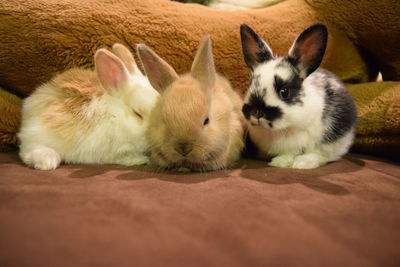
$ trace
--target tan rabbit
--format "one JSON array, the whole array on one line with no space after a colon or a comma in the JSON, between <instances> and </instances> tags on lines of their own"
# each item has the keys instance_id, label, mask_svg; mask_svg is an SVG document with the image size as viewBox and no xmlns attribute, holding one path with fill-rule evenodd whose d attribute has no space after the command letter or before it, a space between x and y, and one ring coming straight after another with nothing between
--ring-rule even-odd
<instances>
[{"instance_id":1,"label":"tan rabbit","mask_svg":"<svg viewBox=\"0 0 400 267\"><path fill-rule=\"evenodd\" d=\"M161 93L161 97L150 115L149 126L146 132L151 153L150 160L154 163L164 168L187 168L194 171L206 171L222 169L231 166L239 157L244 145L243 138L245 121L241 111L242 101L240 97L231 87L228 81L216 73L212 52L210 36L206 36L201 42L192 65L190 73L180 76L175 72L173 68L148 47L143 44L138 44L138 53L150 82L154 88Z\"/></svg>"}]
</instances>

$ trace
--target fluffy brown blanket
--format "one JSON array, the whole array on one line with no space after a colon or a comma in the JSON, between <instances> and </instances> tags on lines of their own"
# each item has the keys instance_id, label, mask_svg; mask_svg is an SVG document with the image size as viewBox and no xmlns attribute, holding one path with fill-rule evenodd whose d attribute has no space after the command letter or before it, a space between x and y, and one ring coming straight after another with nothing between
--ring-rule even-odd
<instances>
[{"instance_id":1,"label":"fluffy brown blanket","mask_svg":"<svg viewBox=\"0 0 400 267\"><path fill-rule=\"evenodd\" d=\"M0 149L4 150L18 143L15 135L20 121L19 108L20 101L13 94L23 97L29 94L35 87L51 78L56 73L75 66L91 67L93 54L97 48L111 45L115 42L120 42L134 49L137 43L146 43L173 65L178 72L188 71L195 50L202 36L207 33L212 36L217 69L230 80L236 90L243 93L248 85L248 72L242 58L238 25L246 22L268 41L278 54L285 55L295 36L310 25L320 21L329 27L329 43L323 66L334 72L346 82L353 84L349 87L357 101L360 115L355 148L359 151L388 156L399 155L400 147L400 82L366 83L376 77L377 72L381 71L385 80L400 80L400 54L398 42L400 38L399 24L400 16L399 5L387 0L372 4L368 1L349 1L287 0L281 3L264 9L232 12L213 10L204 6L160 0L149 1L143 0L17 0L0 2L0 110L3 116L0 120Z\"/></svg>"}]
</instances>

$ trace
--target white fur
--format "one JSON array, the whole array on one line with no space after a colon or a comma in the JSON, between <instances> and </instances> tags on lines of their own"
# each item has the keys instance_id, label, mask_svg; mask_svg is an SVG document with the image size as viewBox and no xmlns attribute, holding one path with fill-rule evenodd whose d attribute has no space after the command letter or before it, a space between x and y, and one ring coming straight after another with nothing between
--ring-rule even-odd
<instances>
[{"instance_id":1,"label":"white fur","mask_svg":"<svg viewBox=\"0 0 400 267\"><path fill-rule=\"evenodd\" d=\"M251 87L245 98L245 103L249 101L249 96L256 90L262 91L267 88L264 98L265 105L279 107L282 111L282 117L273 122L273 129L268 124L269 122L262 118L259 125L254 117L250 117L249 134L251 139L260 150L261 156L277 155L270 163L271 166L287 168L309 169L318 167L335 160L339 159L342 155L346 153L353 140L354 129L335 142L331 143L322 144L322 139L325 132L329 126L329 122L323 122L322 117L324 105L324 90L312 80L319 78L305 79L303 85L305 97L302 98L303 105L288 105L279 99L274 89L274 76L277 75L283 78L287 78L290 74L286 68L275 68L280 60L272 60L258 66L254 71L254 76L259 75L260 86L256 89ZM314 76L319 76L316 72Z\"/></svg>"},{"instance_id":2,"label":"white fur","mask_svg":"<svg viewBox=\"0 0 400 267\"><path fill-rule=\"evenodd\" d=\"M108 92L98 97L94 97L88 105L82 107L84 116L83 121L70 122L76 126L69 136L61 136L48 127L43 123L41 115L48 111L47 107L49 103L59 98L51 83L45 84L37 89L31 96L25 99L22 110L22 124L18 136L21 142L20 147L20 157L27 165L37 169L47 170L56 169L61 162L72 163L88 163L134 165L147 163L149 159L145 155L148 145L144 133L147 127L147 118L158 97L158 93L153 89L145 76L137 70L124 85L122 89L116 92ZM145 118L140 124L133 113L133 109L143 114ZM89 131L84 130L85 126L91 127Z\"/></svg>"},{"instance_id":3,"label":"white fur","mask_svg":"<svg viewBox=\"0 0 400 267\"><path fill-rule=\"evenodd\" d=\"M282 1L284 0L230 0L213 0L209 5L210 7L221 10L228 10L232 11L235 10L243 10L250 9L261 8L273 5Z\"/></svg>"},{"instance_id":4,"label":"white fur","mask_svg":"<svg viewBox=\"0 0 400 267\"><path fill-rule=\"evenodd\" d=\"M282 67L275 68L278 63L279 65L279 60L272 60L258 66L254 71L254 76L260 75L260 82L261 86L257 89L262 90L267 89L264 98L265 105L279 107L283 113L283 117L275 122L273 125L274 130L287 130L287 127L302 129L309 129L310 126L321 120L322 110L324 106L323 95L322 91L308 80L306 79L303 84L304 88L304 93L308 96L302 100L304 102L302 106L299 105L289 106L281 100L279 98L274 89L274 76L277 75L284 79L288 78L290 74L289 69ZM315 129L312 129L313 132L317 131L316 135L321 133L324 128L320 125L314 125ZM245 98L245 102L248 102L250 94L255 91L250 89ZM266 122L261 122L261 124L266 124Z\"/></svg>"}]
</instances>

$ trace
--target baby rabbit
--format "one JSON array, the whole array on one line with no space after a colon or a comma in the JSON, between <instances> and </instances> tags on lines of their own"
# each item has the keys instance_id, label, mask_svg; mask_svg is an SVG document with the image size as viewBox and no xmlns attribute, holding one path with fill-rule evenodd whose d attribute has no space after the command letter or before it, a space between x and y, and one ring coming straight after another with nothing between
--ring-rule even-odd
<instances>
[{"instance_id":1,"label":"baby rabbit","mask_svg":"<svg viewBox=\"0 0 400 267\"><path fill-rule=\"evenodd\" d=\"M274 57L271 48L247 25L243 24L240 29L242 46L245 62L252 72L252 81L245 98L242 110L249 123L249 137L259 150L261 157L273 157L269 165L286 168L309 169L318 167L332 161L337 160L347 152L353 140L357 115L355 105L345 86L335 75L324 69L318 68L325 53L327 42L327 29L324 25L318 24L311 26L299 35L291 47L287 57Z\"/></svg>"},{"instance_id":2,"label":"baby rabbit","mask_svg":"<svg viewBox=\"0 0 400 267\"><path fill-rule=\"evenodd\" d=\"M151 155L150 160L159 166L168 169L188 169L194 171L208 171L221 169L231 166L239 157L244 145L243 138L245 121L241 111L242 101L240 97L231 87L228 81L216 73L212 52L210 36L206 36L202 41L195 56L190 73L180 76L175 72L173 68L148 47L143 44L138 44L138 53L151 84L161 93L161 97L151 114L149 125L146 135L149 141Z\"/></svg>"},{"instance_id":3,"label":"baby rabbit","mask_svg":"<svg viewBox=\"0 0 400 267\"><path fill-rule=\"evenodd\" d=\"M36 169L49 170L57 168L61 162L72 163L90 163L131 165L148 163L148 158L144 154L148 149L147 141L144 134L147 127L150 112L159 97L158 93L151 85L148 80L139 70L130 51L121 44L115 44L112 48L113 53L103 48L98 50L94 56L95 66L95 71L75 68L55 76L51 81L40 86L28 97L24 100L22 110L22 123L18 136L20 140L20 157L24 163Z\"/></svg>"}]
</instances>

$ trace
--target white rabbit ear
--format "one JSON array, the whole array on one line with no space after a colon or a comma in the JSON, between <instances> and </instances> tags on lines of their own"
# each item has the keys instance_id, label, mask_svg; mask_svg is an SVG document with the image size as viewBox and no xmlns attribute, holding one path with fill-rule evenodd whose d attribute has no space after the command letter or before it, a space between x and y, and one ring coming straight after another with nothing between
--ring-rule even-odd
<instances>
[{"instance_id":1,"label":"white rabbit ear","mask_svg":"<svg viewBox=\"0 0 400 267\"><path fill-rule=\"evenodd\" d=\"M273 59L272 49L267 45L265 41L258 36L252 28L245 24L240 25L240 32L241 38L242 48L244 59L248 67L252 70L259 64L267 61Z\"/></svg>"},{"instance_id":2,"label":"white rabbit ear","mask_svg":"<svg viewBox=\"0 0 400 267\"><path fill-rule=\"evenodd\" d=\"M127 47L119 43L115 43L112 47L112 49L113 53L119 57L122 61L127 69L131 75L135 75L133 74L138 73L142 74L139 69L131 52Z\"/></svg>"},{"instance_id":3,"label":"white rabbit ear","mask_svg":"<svg viewBox=\"0 0 400 267\"><path fill-rule=\"evenodd\" d=\"M321 63L326 49L327 43L328 34L327 29L324 25L320 24L315 24L304 31L297 37L292 46L289 50L289 58L293 59L295 63L299 68L303 76L307 76L313 72L318 68Z\"/></svg>"},{"instance_id":4,"label":"white rabbit ear","mask_svg":"<svg viewBox=\"0 0 400 267\"><path fill-rule=\"evenodd\" d=\"M95 68L98 75L100 81L104 88L111 90L120 90L127 81L129 77L128 72L120 58L115 55L106 49L102 48L97 51L95 55Z\"/></svg>"},{"instance_id":5,"label":"white rabbit ear","mask_svg":"<svg viewBox=\"0 0 400 267\"><path fill-rule=\"evenodd\" d=\"M191 69L191 75L201 83L203 88L207 90L211 90L214 87L216 78L216 73L213 56L212 51L211 40L209 34L202 39L202 40L196 53Z\"/></svg>"},{"instance_id":6,"label":"white rabbit ear","mask_svg":"<svg viewBox=\"0 0 400 267\"><path fill-rule=\"evenodd\" d=\"M146 74L151 84L157 91L161 92L165 89L179 77L173 68L165 61L160 57L151 49L144 44L137 44L137 50L138 54L144 68Z\"/></svg>"}]
</instances>

